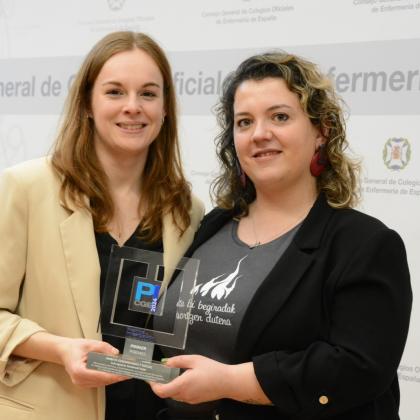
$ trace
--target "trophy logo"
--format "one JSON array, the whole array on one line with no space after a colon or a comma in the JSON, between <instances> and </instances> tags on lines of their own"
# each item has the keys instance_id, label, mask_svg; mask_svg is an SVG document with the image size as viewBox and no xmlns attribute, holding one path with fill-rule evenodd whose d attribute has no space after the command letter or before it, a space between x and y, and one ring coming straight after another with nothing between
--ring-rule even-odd
<instances>
[{"instance_id":1,"label":"trophy logo","mask_svg":"<svg viewBox=\"0 0 420 420\"><path fill-rule=\"evenodd\" d=\"M163 301L159 303L159 294L161 287L161 282L153 280L145 279L141 277L135 276L134 278L132 295L131 297L129 309L132 310L145 313L150 313L156 315L160 315L163 310Z\"/></svg>"},{"instance_id":2,"label":"trophy logo","mask_svg":"<svg viewBox=\"0 0 420 420\"><path fill-rule=\"evenodd\" d=\"M383 159L385 166L389 169L394 171L398 171L404 169L408 164L411 158L411 148L410 144L408 140L404 138L391 138L386 141L384 146L383 153Z\"/></svg>"}]
</instances>

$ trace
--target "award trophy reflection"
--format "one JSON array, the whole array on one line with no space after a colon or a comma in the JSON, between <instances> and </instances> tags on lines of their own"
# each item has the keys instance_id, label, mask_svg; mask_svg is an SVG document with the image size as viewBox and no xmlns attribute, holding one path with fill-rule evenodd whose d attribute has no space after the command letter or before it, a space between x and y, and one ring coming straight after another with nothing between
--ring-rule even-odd
<instances>
[{"instance_id":1,"label":"award trophy reflection","mask_svg":"<svg viewBox=\"0 0 420 420\"><path fill-rule=\"evenodd\" d=\"M101 334L126 338L123 354L115 356L92 352L88 354L87 368L113 373L143 380L166 383L179 375L179 368L170 368L158 361L152 360L155 345L184 349L187 336L190 308L176 306L177 301L188 301L195 284L199 263L197 259L183 258L174 266L165 266L162 253L127 247L119 247L114 245L111 252L106 282L102 298L101 315ZM181 281L171 288L171 294L175 293L177 299L171 299L171 305L165 305L167 290L162 279L170 277L174 274L181 277ZM153 329L153 318L164 316L167 321L163 329Z\"/></svg>"}]
</instances>

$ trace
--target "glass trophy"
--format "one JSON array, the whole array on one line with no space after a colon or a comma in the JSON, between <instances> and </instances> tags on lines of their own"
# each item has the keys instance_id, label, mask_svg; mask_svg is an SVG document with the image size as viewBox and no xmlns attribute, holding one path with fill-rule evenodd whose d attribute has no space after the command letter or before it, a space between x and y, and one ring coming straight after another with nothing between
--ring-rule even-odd
<instances>
[{"instance_id":1,"label":"glass trophy","mask_svg":"<svg viewBox=\"0 0 420 420\"><path fill-rule=\"evenodd\" d=\"M199 261L191 258L183 258L173 267L164 266L163 253L128 247L113 245L102 299L100 324L102 334L125 338L124 352L116 356L93 352L88 354L87 367L93 369L144 380L165 383L170 381L179 375L179 369L168 367L160 362L153 360L154 345L184 349L188 330L190 310L188 306L176 304L180 302L187 302L195 285ZM165 286L166 280L175 276L181 276L181 280L170 286L171 299L167 299L168 288ZM160 328L155 328L153 320L162 316L166 322L157 322Z\"/></svg>"}]
</instances>

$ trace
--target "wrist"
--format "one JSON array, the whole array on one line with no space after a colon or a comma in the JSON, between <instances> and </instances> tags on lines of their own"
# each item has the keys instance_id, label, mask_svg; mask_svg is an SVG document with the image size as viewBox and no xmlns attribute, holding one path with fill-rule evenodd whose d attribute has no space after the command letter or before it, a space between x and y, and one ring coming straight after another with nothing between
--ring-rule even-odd
<instances>
[{"instance_id":1,"label":"wrist","mask_svg":"<svg viewBox=\"0 0 420 420\"><path fill-rule=\"evenodd\" d=\"M226 393L225 397L233 400L242 401L244 397L244 370L245 364L238 364L234 365L227 365L226 373L225 378L226 389Z\"/></svg>"},{"instance_id":2,"label":"wrist","mask_svg":"<svg viewBox=\"0 0 420 420\"><path fill-rule=\"evenodd\" d=\"M66 362L66 356L67 356L71 341L73 341L73 339L66 337L60 336L50 335L51 353L52 360L51 361L60 365L64 366Z\"/></svg>"},{"instance_id":3,"label":"wrist","mask_svg":"<svg viewBox=\"0 0 420 420\"><path fill-rule=\"evenodd\" d=\"M64 365L64 357L71 339L51 334L45 331L39 331L30 336L29 338L20 344L13 350L13 354L20 357L30 359L39 360L45 362L49 362Z\"/></svg>"},{"instance_id":4,"label":"wrist","mask_svg":"<svg viewBox=\"0 0 420 420\"><path fill-rule=\"evenodd\" d=\"M272 404L271 402L262 389L255 374L253 362L248 362L236 365L230 365L226 377L228 384L227 388L228 390L228 394L227 398L250 404L257 404L268 405Z\"/></svg>"}]
</instances>

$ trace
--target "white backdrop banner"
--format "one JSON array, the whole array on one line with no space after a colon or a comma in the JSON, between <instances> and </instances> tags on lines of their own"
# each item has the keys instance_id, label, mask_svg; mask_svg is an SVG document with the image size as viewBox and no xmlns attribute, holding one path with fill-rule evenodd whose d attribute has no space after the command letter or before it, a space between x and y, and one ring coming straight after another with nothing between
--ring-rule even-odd
<instances>
[{"instance_id":1,"label":"white backdrop banner","mask_svg":"<svg viewBox=\"0 0 420 420\"><path fill-rule=\"evenodd\" d=\"M69 87L83 57L98 39L112 31L124 29L146 32L156 39L169 54L180 105L182 150L186 172L196 192L211 209L208 186L218 171L214 150L214 139L218 131L213 112L223 80L242 60L252 54L279 49L298 54L318 63L329 76L348 106L348 131L352 152L363 159L362 210L379 218L400 233L406 243L415 297L410 334L399 370L401 389L401 419L418 420L420 405L420 322L419 302L420 261L417 256L420 245L420 226L417 220L420 213L420 58L420 0L213 0L209 2L193 0L122 0L62 1L0 0L0 170L15 163L48 153L56 133L58 120Z\"/></svg>"}]
</instances>

